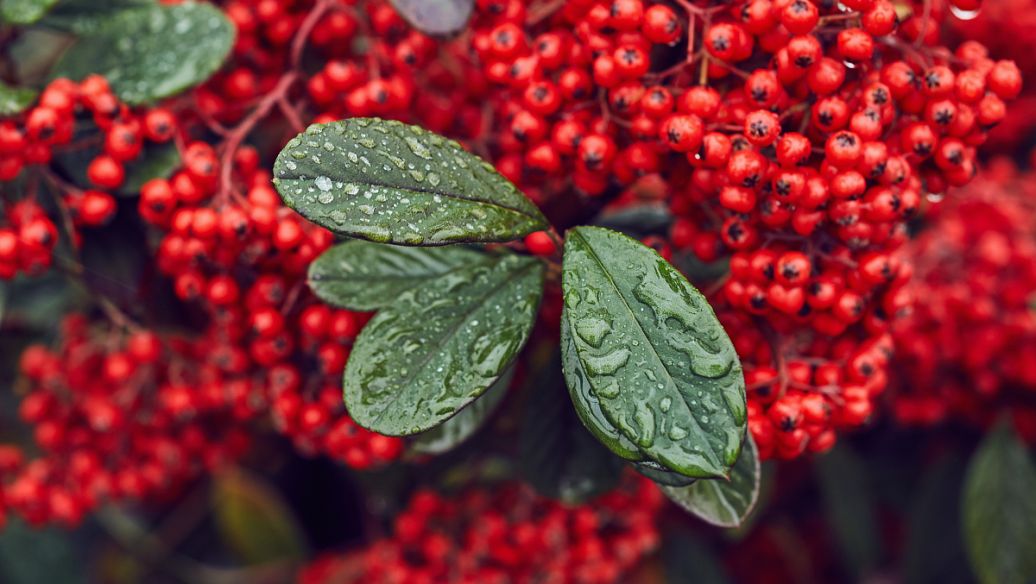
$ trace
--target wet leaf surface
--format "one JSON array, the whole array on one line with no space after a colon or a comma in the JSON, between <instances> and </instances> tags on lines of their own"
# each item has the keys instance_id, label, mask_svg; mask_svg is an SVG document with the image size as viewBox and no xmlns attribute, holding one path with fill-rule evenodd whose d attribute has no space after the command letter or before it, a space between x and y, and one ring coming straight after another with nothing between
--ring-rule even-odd
<instances>
[{"instance_id":1,"label":"wet leaf surface","mask_svg":"<svg viewBox=\"0 0 1036 584\"><path fill-rule=\"evenodd\" d=\"M579 227L569 231L565 246L563 277L564 298L563 329L564 368L573 401L586 426L615 453L631 461L652 460L680 474L696 478L725 477L739 455L746 425L745 387L740 363L730 341L705 298L684 277L653 250L620 233L597 227Z\"/></svg>"},{"instance_id":2,"label":"wet leaf surface","mask_svg":"<svg viewBox=\"0 0 1036 584\"><path fill-rule=\"evenodd\" d=\"M730 528L739 527L746 519L754 508L758 500L761 482L761 468L757 449L750 435L746 441L738 460L731 470L730 480L716 479L699 480L688 486L681 487L663 486L662 491L672 501L703 520L713 525Z\"/></svg>"},{"instance_id":3,"label":"wet leaf surface","mask_svg":"<svg viewBox=\"0 0 1036 584\"><path fill-rule=\"evenodd\" d=\"M54 68L54 74L80 80L93 72L104 75L120 98L132 105L148 103L177 94L206 80L223 64L234 42L235 29L220 9L207 3L184 2L176 5L137 7L117 11L83 36L67 50Z\"/></svg>"},{"instance_id":4,"label":"wet leaf surface","mask_svg":"<svg viewBox=\"0 0 1036 584\"><path fill-rule=\"evenodd\" d=\"M374 243L362 240L351 240L335 246L325 252L310 266L308 280L311 290L324 301L333 305L354 310L370 311L391 305L400 294L430 280L475 264L493 262L493 257L472 249L459 246L448 246L436 248L416 248Z\"/></svg>"},{"instance_id":5,"label":"wet leaf surface","mask_svg":"<svg viewBox=\"0 0 1036 584\"><path fill-rule=\"evenodd\" d=\"M338 234L378 242L414 246L433 246L464 242L506 242L549 226L535 205L486 162L466 151L457 143L412 125L370 118L357 118L311 126L281 150L274 167L274 182L284 202L306 218Z\"/></svg>"},{"instance_id":6,"label":"wet leaf surface","mask_svg":"<svg viewBox=\"0 0 1036 584\"><path fill-rule=\"evenodd\" d=\"M514 376L515 368L512 366L481 396L460 410L455 415L436 427L415 436L410 448L418 453L438 455L452 450L467 440L479 431L493 415L506 396Z\"/></svg>"},{"instance_id":7,"label":"wet leaf surface","mask_svg":"<svg viewBox=\"0 0 1036 584\"><path fill-rule=\"evenodd\" d=\"M438 277L400 295L393 304L377 314L362 331L353 347L344 377L345 404L355 421L364 427L386 435L410 435L424 432L445 421L488 389L512 362L527 340L536 316L543 287L543 264L535 259L509 254L490 264L479 264Z\"/></svg>"}]
</instances>

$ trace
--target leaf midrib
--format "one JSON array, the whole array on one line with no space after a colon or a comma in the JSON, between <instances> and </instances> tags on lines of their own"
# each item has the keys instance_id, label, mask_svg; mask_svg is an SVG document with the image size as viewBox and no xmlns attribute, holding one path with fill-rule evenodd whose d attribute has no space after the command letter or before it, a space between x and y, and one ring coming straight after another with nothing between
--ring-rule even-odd
<instances>
[{"instance_id":1,"label":"leaf midrib","mask_svg":"<svg viewBox=\"0 0 1036 584\"><path fill-rule=\"evenodd\" d=\"M349 183L371 186L422 195L440 196L479 205L499 208L504 211L516 214L533 221L540 226L546 226L545 220L540 213L527 209L521 209L490 200L480 199L453 192L432 190L415 186L407 186L395 185L365 177L360 181L346 179ZM278 178L279 182L293 180L306 183L313 182L302 178L300 174L297 178Z\"/></svg>"},{"instance_id":2,"label":"leaf midrib","mask_svg":"<svg viewBox=\"0 0 1036 584\"><path fill-rule=\"evenodd\" d=\"M602 260L593 249L588 240L577 231L573 231L573 235L578 236L583 242L586 250L599 266L627 310L643 336L654 357L665 371L666 375L690 413L689 417L701 436L707 434L693 415L693 410L680 390L673 375L655 348L649 335L636 317L635 313ZM704 440L708 450L714 460L710 461L717 468L723 468L723 465L717 462L717 454L708 439ZM636 439L626 436L632 440L636 445ZM619 427L619 432L625 434Z\"/></svg>"},{"instance_id":3,"label":"leaf midrib","mask_svg":"<svg viewBox=\"0 0 1036 584\"><path fill-rule=\"evenodd\" d=\"M482 295L479 302L474 303L473 307L458 318L454 326L450 327L440 339L438 346L443 346L456 335L463 324L469 321L470 317L485 305L485 300L493 296L505 285L513 281L530 269L537 266L537 261L530 261L524 266L511 272L506 278L502 278L497 284L490 288L486 294ZM400 385L405 388L417 378L417 372L421 372L438 353L432 349L413 370L415 373L406 377ZM381 421L390 407L396 404L404 392L395 391L385 405L372 420L372 425ZM499 375L485 389L492 385L500 377ZM471 399L480 397L481 393Z\"/></svg>"}]
</instances>

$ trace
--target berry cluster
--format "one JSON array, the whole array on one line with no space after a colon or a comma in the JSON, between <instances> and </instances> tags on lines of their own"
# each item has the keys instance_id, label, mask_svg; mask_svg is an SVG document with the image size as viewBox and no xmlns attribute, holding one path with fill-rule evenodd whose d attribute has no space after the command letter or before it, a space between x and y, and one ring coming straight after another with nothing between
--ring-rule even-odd
<instances>
[{"instance_id":1,"label":"berry cluster","mask_svg":"<svg viewBox=\"0 0 1036 584\"><path fill-rule=\"evenodd\" d=\"M664 199L677 218L665 243L710 262L729 256L730 272L714 301L723 311L745 365L751 392L750 426L764 456L790 457L831 447L835 428L865 422L887 381L890 321L910 307L910 294L903 289L911 268L898 252L907 239L906 223L922 205L922 196L967 183L975 173L975 150L1021 90L1021 75L1013 62L991 60L981 45L967 41L953 53L937 44L942 12L916 1L904 19L889 0L857 0L840 4L807 0L747 0L731 3L578 0L563 3L554 13L531 14L518 1L484 0L471 39L486 77L495 84L494 160L501 171L544 205L571 195L627 202L631 191Z\"/></svg>"},{"instance_id":2,"label":"berry cluster","mask_svg":"<svg viewBox=\"0 0 1036 584\"><path fill-rule=\"evenodd\" d=\"M331 309L315 300L305 287L306 266L333 243L329 232L306 222L281 204L268 172L259 168L257 151L249 147L239 148L233 158L232 186L245 185L246 195L220 190L221 163L212 147L201 141L187 145L183 167L169 179L155 179L142 186L139 212L148 222L165 232L158 247L158 266L172 279L176 295L185 302L200 303L208 317L202 335L214 348L202 359L222 371L222 383L234 388L238 408L246 419L269 408L278 430L292 438L303 453L326 453L357 469L392 460L401 453L401 440L373 434L356 426L344 411L338 387L351 344L366 318L363 314Z\"/></svg>"},{"instance_id":3,"label":"berry cluster","mask_svg":"<svg viewBox=\"0 0 1036 584\"><path fill-rule=\"evenodd\" d=\"M931 424L954 416L986 427L1006 405L1021 423L1016 425L1036 440L1036 373L1031 365L1036 356L1036 315L1033 303L1036 298L1036 241L1031 233L1036 220L1035 190L1032 172L1019 172L1010 161L1000 160L991 165L974 183L949 197L934 210L925 229L908 248L915 265L914 294L926 301L918 303L912 315L897 325L895 334L897 355L896 388L893 414L904 424Z\"/></svg>"},{"instance_id":4,"label":"berry cluster","mask_svg":"<svg viewBox=\"0 0 1036 584\"><path fill-rule=\"evenodd\" d=\"M66 219L73 245L78 245L79 234L74 228L102 226L114 216L116 205L114 197L106 191L121 187L126 177L125 165L140 157L146 142L165 143L172 139L177 129L177 120L171 112L162 108L134 111L116 97L103 77L91 76L79 83L62 78L52 81L41 93L36 104L18 116L0 121L0 181L14 181L26 166L34 170L33 180L42 178L48 188L60 193L59 205ZM29 196L19 201L5 203L6 222L0 222L0 279L10 279L20 272L35 274L51 266L53 250L58 241L58 227L36 201L37 184L30 181ZM93 189L84 190L68 182L47 167L56 153L92 147L99 143L103 146L86 168L86 177ZM84 124L93 124L89 132L76 128Z\"/></svg>"},{"instance_id":5,"label":"berry cluster","mask_svg":"<svg viewBox=\"0 0 1036 584\"><path fill-rule=\"evenodd\" d=\"M177 488L203 471L208 471L243 454L250 441L249 435L231 422L231 396L216 367L200 364L211 349L209 341L160 336L144 330L125 334L115 327L93 328L84 316L76 314L64 318L59 345L52 350L36 344L22 354L20 368L29 384L19 410L20 419L31 425L41 456L29 460L14 446L0 446L0 511L13 511L32 524L50 522L76 526L85 513L106 502L151 500L175 494Z\"/></svg>"},{"instance_id":6,"label":"berry cluster","mask_svg":"<svg viewBox=\"0 0 1036 584\"><path fill-rule=\"evenodd\" d=\"M300 584L340 584L351 582L418 583L444 582L459 583L513 583L540 582L607 583L620 581L643 557L657 548L659 537L654 519L663 501L661 493L650 481L641 478L629 481L624 488L605 495L584 506L570 507L534 495L526 486L499 485L490 490L469 490L450 500L428 490L415 492L406 509L396 517L392 535L344 557L329 556L312 563L299 577Z\"/></svg>"}]
</instances>

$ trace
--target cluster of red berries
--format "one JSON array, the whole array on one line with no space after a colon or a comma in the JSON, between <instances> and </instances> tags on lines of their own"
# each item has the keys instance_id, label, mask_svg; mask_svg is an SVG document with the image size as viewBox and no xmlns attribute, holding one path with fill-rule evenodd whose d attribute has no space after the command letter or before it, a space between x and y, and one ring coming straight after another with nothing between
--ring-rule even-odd
<instances>
[{"instance_id":1,"label":"cluster of red berries","mask_svg":"<svg viewBox=\"0 0 1036 584\"><path fill-rule=\"evenodd\" d=\"M907 240L906 223L922 205L923 194L966 184L975 173L975 150L1021 90L1021 75L1012 61L991 61L982 45L966 41L953 53L937 44L943 10L932 12L922 1L898 8L889 0L857 0L840 4L807 0L743 0L732 3L578 0L565 2L552 14L530 14L519 1L483 0L471 42L487 78L495 84L494 160L498 168L539 202L574 196L615 198L622 205L632 190L664 199L676 217L667 243L707 261L730 257L730 273L713 302L722 308L745 365L751 391L751 428L764 456L788 457L829 448L835 441L833 429L865 422L887 381L889 322L910 308L909 265L897 252ZM551 253L549 242L536 240L537 253Z\"/></svg>"},{"instance_id":2,"label":"cluster of red berries","mask_svg":"<svg viewBox=\"0 0 1036 584\"><path fill-rule=\"evenodd\" d=\"M79 83L62 78L52 81L41 93L36 104L17 116L0 121L0 181L13 181L27 165L39 169L46 186L61 194L59 202L68 220L68 229L105 225L114 215L117 206L114 197L105 191L119 188L125 180L125 164L141 156L145 142L164 143L172 139L177 129L177 120L170 111L160 108L136 112L116 98L104 77L91 76ZM22 200L5 202L6 222L0 222L0 279L10 279L20 272L35 274L50 266L54 247L58 241L58 228L36 200L39 184L29 181L29 192ZM85 190L69 183L46 167L57 151L89 147L98 141L103 145L101 152L87 165L86 174L93 188ZM99 132L77 133L76 124L88 119ZM73 230L68 234L74 245L78 245L79 233Z\"/></svg>"},{"instance_id":3,"label":"cluster of red berries","mask_svg":"<svg viewBox=\"0 0 1036 584\"><path fill-rule=\"evenodd\" d=\"M367 316L343 310L334 310L316 301L305 285L307 265L332 244L331 233L307 222L283 205L272 185L269 172L259 168L258 152L248 146L237 150L233 158L232 189L241 184L247 191L245 195L220 190L221 162L209 144L197 141L186 146L183 168L167 179L155 179L143 185L139 212L148 222L165 231L157 250L158 266L173 279L175 293L182 301L199 303L205 309L207 323L202 334L214 347L203 359L222 371L224 383L235 388L244 418L269 410L278 430L291 437L303 453L330 455L357 469L394 460L402 451L400 439L373 434L355 425L345 412L338 389L351 344Z\"/></svg>"},{"instance_id":4,"label":"cluster of red berries","mask_svg":"<svg viewBox=\"0 0 1036 584\"><path fill-rule=\"evenodd\" d=\"M582 506L568 507L536 495L524 486L513 484L495 486L490 490L470 490L448 500L427 489L414 494L405 510L396 517L392 535L346 556L327 556L311 564L299 577L300 584L342 584L350 582L382 582L387 584L454 583L609 583L618 581L658 546L659 537L654 519L663 502L662 494L650 481L640 478L630 481L623 487Z\"/></svg>"},{"instance_id":5,"label":"cluster of red berries","mask_svg":"<svg viewBox=\"0 0 1036 584\"><path fill-rule=\"evenodd\" d=\"M51 350L39 345L29 347L21 356L20 369L27 382L18 415L33 428L33 436L42 456L27 459L17 447L0 445L0 510L14 512L33 525L49 522L77 525L85 513L106 502L150 500L172 495L187 481L245 453L250 441L248 433L231 423L229 388L220 382L220 371L204 362L204 357L211 349L207 340L166 339L146 330L125 334L115 327L93 328L83 315L74 314L63 319L58 346Z\"/></svg>"},{"instance_id":6,"label":"cluster of red berries","mask_svg":"<svg viewBox=\"0 0 1036 584\"><path fill-rule=\"evenodd\" d=\"M934 209L925 228L908 247L915 266L913 286L916 297L925 299L896 328L896 388L893 412L899 421L910 424L931 424L951 417L968 420L982 426L989 425L1006 406L1015 415L1018 428L1036 441L1036 372L1031 365L1036 359L1036 238L1032 235L1036 219L1036 183L1032 172L1019 172L1009 160L996 160L974 183L952 195Z\"/></svg>"}]
</instances>

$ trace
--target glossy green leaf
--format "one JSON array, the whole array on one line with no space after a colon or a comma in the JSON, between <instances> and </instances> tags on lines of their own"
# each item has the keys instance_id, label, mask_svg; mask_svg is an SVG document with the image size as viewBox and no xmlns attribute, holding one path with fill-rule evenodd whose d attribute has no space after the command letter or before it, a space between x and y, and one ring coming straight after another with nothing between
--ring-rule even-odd
<instances>
[{"instance_id":1,"label":"glossy green leaf","mask_svg":"<svg viewBox=\"0 0 1036 584\"><path fill-rule=\"evenodd\" d=\"M436 455L448 452L467 440L482 428L494 413L507 394L514 376L515 368L512 366L507 369L503 375L479 397L444 422L425 432L414 436L410 448L416 452Z\"/></svg>"},{"instance_id":2,"label":"glossy green leaf","mask_svg":"<svg viewBox=\"0 0 1036 584\"><path fill-rule=\"evenodd\" d=\"M208 3L185 2L181 4L155 6L118 11L71 46L55 66L55 74L79 80L92 73L104 74L120 98L132 105L147 103L177 94L206 80L223 64L233 44L235 35L234 27L221 10Z\"/></svg>"},{"instance_id":3,"label":"glossy green leaf","mask_svg":"<svg viewBox=\"0 0 1036 584\"><path fill-rule=\"evenodd\" d=\"M410 435L426 431L446 420L489 388L511 363L527 340L536 316L543 286L543 264L534 258L510 255L488 264L478 264L438 277L400 295L392 305L379 312L364 328L353 347L344 377L345 404L355 421L364 427L386 435Z\"/></svg>"},{"instance_id":4,"label":"glossy green leaf","mask_svg":"<svg viewBox=\"0 0 1036 584\"><path fill-rule=\"evenodd\" d=\"M738 458L746 427L745 387L740 362L730 341L705 298L680 273L653 250L620 233L597 227L581 227L570 230L565 243L563 273L564 305L562 327L565 375L575 407L586 426L616 454L631 461L652 460L677 473L696 478L725 477Z\"/></svg>"},{"instance_id":5,"label":"glossy green leaf","mask_svg":"<svg viewBox=\"0 0 1036 584\"><path fill-rule=\"evenodd\" d=\"M0 81L0 116L8 116L17 114L25 111L36 100L38 93L36 90L10 86Z\"/></svg>"},{"instance_id":6,"label":"glossy green leaf","mask_svg":"<svg viewBox=\"0 0 1036 584\"><path fill-rule=\"evenodd\" d=\"M257 477L236 469L222 472L216 476L213 491L213 507L216 524L225 541L247 562L255 564L287 559L301 559L305 554L305 541L301 530L288 506L276 491Z\"/></svg>"},{"instance_id":7,"label":"glossy green leaf","mask_svg":"<svg viewBox=\"0 0 1036 584\"><path fill-rule=\"evenodd\" d=\"M386 243L416 246L433 246L461 242L506 242L549 226L535 205L486 162L464 150L459 144L415 126L372 118L356 118L312 126L291 141L279 154L274 167L275 185L285 203L311 221L342 235Z\"/></svg>"},{"instance_id":8,"label":"glossy green leaf","mask_svg":"<svg viewBox=\"0 0 1036 584\"><path fill-rule=\"evenodd\" d=\"M35 23L45 16L50 9L56 4L57 0L0 0L0 20L10 23L20 25L25 25Z\"/></svg>"},{"instance_id":9,"label":"glossy green leaf","mask_svg":"<svg viewBox=\"0 0 1036 584\"><path fill-rule=\"evenodd\" d=\"M559 372L560 354L547 366L543 366L529 379L526 389L528 398L519 436L519 463L523 478L541 495L570 504L580 504L615 487L622 475L623 464L586 430L565 397L565 383Z\"/></svg>"},{"instance_id":10,"label":"glossy green leaf","mask_svg":"<svg viewBox=\"0 0 1036 584\"><path fill-rule=\"evenodd\" d=\"M1036 470L1028 452L1007 419L997 425L984 440L970 462L966 475L963 499L963 531L969 558L979 581L985 584L1021 584L1036 581Z\"/></svg>"},{"instance_id":11,"label":"glossy green leaf","mask_svg":"<svg viewBox=\"0 0 1036 584\"><path fill-rule=\"evenodd\" d=\"M465 247L451 246L436 248L416 248L374 243L362 240L352 240L330 248L309 266L309 286L318 297L329 304L354 310L372 311L389 305L402 293L431 279L478 264L493 261L492 256Z\"/></svg>"},{"instance_id":12,"label":"glossy green leaf","mask_svg":"<svg viewBox=\"0 0 1036 584\"><path fill-rule=\"evenodd\" d=\"M474 5L474 0L390 0L397 11L403 17L415 28L429 35L447 35L459 32L465 27L473 11Z\"/></svg>"},{"instance_id":13,"label":"glossy green leaf","mask_svg":"<svg viewBox=\"0 0 1036 584\"><path fill-rule=\"evenodd\" d=\"M738 527L744 522L756 505L760 491L761 477L761 470L758 452L753 440L749 434L737 462L732 468L729 481L722 479L711 479L699 480L691 485L682 487L662 486L661 490L672 501L703 520L713 525L730 528Z\"/></svg>"}]
</instances>

